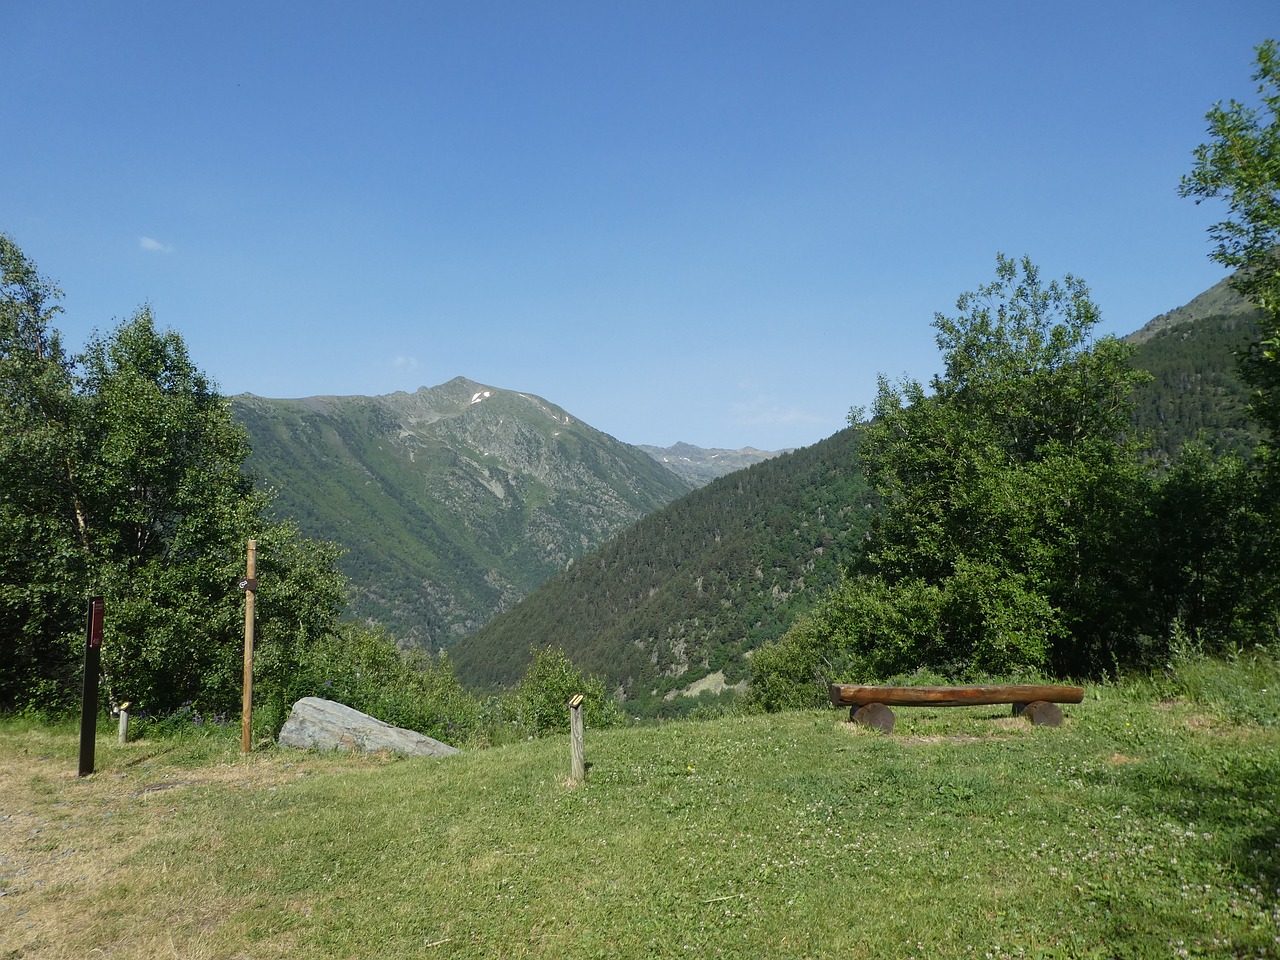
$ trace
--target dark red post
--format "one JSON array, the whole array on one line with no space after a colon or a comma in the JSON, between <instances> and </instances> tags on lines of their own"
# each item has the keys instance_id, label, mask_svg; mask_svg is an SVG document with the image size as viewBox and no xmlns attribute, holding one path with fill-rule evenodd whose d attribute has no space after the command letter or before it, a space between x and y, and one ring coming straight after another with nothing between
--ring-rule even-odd
<instances>
[{"instance_id":1,"label":"dark red post","mask_svg":"<svg viewBox=\"0 0 1280 960\"><path fill-rule=\"evenodd\" d=\"M82 696L81 734L79 765L79 777L94 773L101 647L103 636L104 614L104 601L102 597L93 597L88 603Z\"/></svg>"}]
</instances>

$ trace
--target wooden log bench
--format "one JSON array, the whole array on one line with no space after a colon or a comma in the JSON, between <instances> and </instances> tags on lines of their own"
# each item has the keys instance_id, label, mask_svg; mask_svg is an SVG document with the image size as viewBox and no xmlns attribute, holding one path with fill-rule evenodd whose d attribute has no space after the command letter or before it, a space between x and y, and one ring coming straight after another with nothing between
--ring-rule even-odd
<instances>
[{"instance_id":1,"label":"wooden log bench","mask_svg":"<svg viewBox=\"0 0 1280 960\"><path fill-rule=\"evenodd\" d=\"M850 719L855 723L872 726L887 733L892 732L895 721L891 706L922 706L939 707L1011 704L1013 715L1026 717L1035 725L1060 726L1064 717L1058 703L1081 703L1084 696L1084 687L1047 685L1007 685L919 687L865 686L840 684L830 684L830 699L834 706L850 706Z\"/></svg>"}]
</instances>

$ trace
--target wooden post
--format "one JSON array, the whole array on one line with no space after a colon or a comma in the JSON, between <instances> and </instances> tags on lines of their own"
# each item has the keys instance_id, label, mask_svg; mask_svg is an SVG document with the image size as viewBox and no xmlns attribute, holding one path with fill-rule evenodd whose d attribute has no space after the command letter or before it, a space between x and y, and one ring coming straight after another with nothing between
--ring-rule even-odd
<instances>
[{"instance_id":1,"label":"wooden post","mask_svg":"<svg viewBox=\"0 0 1280 960\"><path fill-rule=\"evenodd\" d=\"M571 781L579 784L585 782L586 774L583 712L582 707L585 697L581 694L576 694L568 702L570 714L571 740Z\"/></svg>"},{"instance_id":2,"label":"wooden post","mask_svg":"<svg viewBox=\"0 0 1280 960\"><path fill-rule=\"evenodd\" d=\"M131 706L131 702L124 702L119 709L118 736L118 740L120 744L126 744L128 740L129 710Z\"/></svg>"},{"instance_id":3,"label":"wooden post","mask_svg":"<svg viewBox=\"0 0 1280 960\"><path fill-rule=\"evenodd\" d=\"M243 665L242 736L242 754L248 754L251 749L252 682L253 678L252 669L254 634L254 614L256 587L256 540L249 540L247 546L247 577L238 584L245 594L244 660Z\"/></svg>"},{"instance_id":4,"label":"wooden post","mask_svg":"<svg viewBox=\"0 0 1280 960\"><path fill-rule=\"evenodd\" d=\"M91 597L88 602L82 689L82 704L78 776L89 776L95 771L96 731L99 697L99 683L101 647L104 629L105 609L103 597Z\"/></svg>"}]
</instances>

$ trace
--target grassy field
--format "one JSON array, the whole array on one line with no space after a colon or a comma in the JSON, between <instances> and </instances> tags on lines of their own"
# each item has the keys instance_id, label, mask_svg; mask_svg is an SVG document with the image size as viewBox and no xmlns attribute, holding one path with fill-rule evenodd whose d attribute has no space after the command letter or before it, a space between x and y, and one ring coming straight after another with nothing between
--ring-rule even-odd
<instances>
[{"instance_id":1,"label":"grassy field","mask_svg":"<svg viewBox=\"0 0 1280 960\"><path fill-rule=\"evenodd\" d=\"M9 721L0 726L0 959L51 958L843 957L1278 957L1280 947L1280 672L1266 660L1259 665L1201 662L1175 679L1093 688L1060 729L1034 728L996 708L901 710L891 737L851 728L834 712L796 712L588 733L589 783L567 785L568 742L544 739L434 761L321 756L264 747L241 759L236 731L117 745L104 726L93 777L76 778L77 732Z\"/></svg>"}]
</instances>

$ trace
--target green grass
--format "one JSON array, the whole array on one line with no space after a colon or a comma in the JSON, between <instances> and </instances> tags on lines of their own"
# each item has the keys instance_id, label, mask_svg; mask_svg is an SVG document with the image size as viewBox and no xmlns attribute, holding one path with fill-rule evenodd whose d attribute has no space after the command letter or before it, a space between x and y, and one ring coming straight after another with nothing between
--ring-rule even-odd
<instances>
[{"instance_id":1,"label":"green grass","mask_svg":"<svg viewBox=\"0 0 1280 960\"><path fill-rule=\"evenodd\" d=\"M0 731L0 958L33 957L741 957L1280 957L1280 730L1275 709L1275 663L1202 666L1196 693L1179 677L1092 689L1060 729L1034 728L996 708L900 710L892 737L848 728L834 712L802 712L587 733L588 784L567 785L568 745L557 738L517 744L438 761L321 756L262 749L245 761L229 736L116 745L103 732L95 777L75 778L76 731L9 724Z\"/></svg>"}]
</instances>

